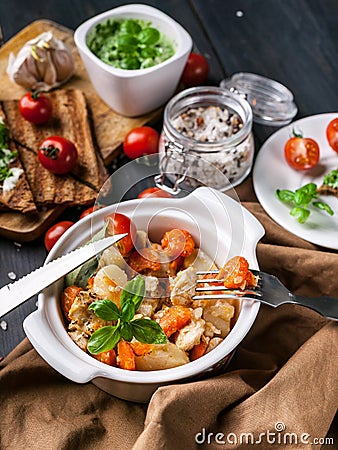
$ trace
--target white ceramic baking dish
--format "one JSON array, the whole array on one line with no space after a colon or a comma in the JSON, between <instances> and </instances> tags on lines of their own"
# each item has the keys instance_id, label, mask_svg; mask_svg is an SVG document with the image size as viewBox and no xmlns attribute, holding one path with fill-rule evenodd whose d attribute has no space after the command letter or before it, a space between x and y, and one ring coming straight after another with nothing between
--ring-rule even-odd
<instances>
[{"instance_id":1,"label":"white ceramic baking dish","mask_svg":"<svg viewBox=\"0 0 338 450\"><path fill-rule=\"evenodd\" d=\"M116 210L131 217L138 229L147 230L152 240L159 239L165 231L174 228L183 228L190 232L198 245L202 249L220 266L233 256L242 254L249 262L251 268L258 269L255 246L264 233L264 229L254 216L232 198L213 189L203 187L197 189L186 197L178 199L156 198L127 201L101 209L83 219L72 227L61 237L48 256L47 262L74 249L84 243L103 226L104 216ZM91 381L101 389L123 399L139 402L147 402L158 387L172 383L187 382L202 376L210 376L223 368L231 355L251 328L259 309L259 303L251 300L243 301L237 321L229 334L219 346L198 360L176 368L149 372L128 371L106 365L96 360L81 350L69 337L65 328L60 307L60 294L64 284L62 280L51 286L39 295L38 309L24 320L24 329L30 341L43 358L55 369L74 382L83 383Z\"/></svg>"}]
</instances>

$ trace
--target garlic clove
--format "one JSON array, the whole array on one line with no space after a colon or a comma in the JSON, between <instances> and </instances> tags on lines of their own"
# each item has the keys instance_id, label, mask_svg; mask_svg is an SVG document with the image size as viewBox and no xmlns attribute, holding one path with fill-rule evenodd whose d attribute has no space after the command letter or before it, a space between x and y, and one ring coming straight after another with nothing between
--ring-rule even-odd
<instances>
[{"instance_id":1,"label":"garlic clove","mask_svg":"<svg viewBox=\"0 0 338 450\"><path fill-rule=\"evenodd\" d=\"M48 31L29 41L23 46L16 57L11 53L8 63L7 72L12 81L29 89L49 90L66 82L74 74L74 62L70 51L61 40L54 37L52 33Z\"/></svg>"},{"instance_id":2,"label":"garlic clove","mask_svg":"<svg viewBox=\"0 0 338 450\"><path fill-rule=\"evenodd\" d=\"M70 55L68 51L60 50L57 51L53 50L50 53L53 63L57 73L57 80L60 81L64 80L68 80L74 71L74 64L72 56Z\"/></svg>"}]
</instances>

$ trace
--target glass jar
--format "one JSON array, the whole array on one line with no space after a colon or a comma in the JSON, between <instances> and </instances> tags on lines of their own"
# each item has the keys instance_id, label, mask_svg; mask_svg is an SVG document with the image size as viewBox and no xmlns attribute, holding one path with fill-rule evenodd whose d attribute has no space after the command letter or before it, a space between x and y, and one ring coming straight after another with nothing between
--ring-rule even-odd
<instances>
[{"instance_id":1,"label":"glass jar","mask_svg":"<svg viewBox=\"0 0 338 450\"><path fill-rule=\"evenodd\" d=\"M251 171L254 153L254 141L252 133L252 110L248 102L241 96L222 88L205 86L192 88L182 91L169 101L164 111L163 128L160 139L159 149L160 163L160 175L155 179L157 186L175 193L179 192L181 183L188 187L208 186L223 191L241 183ZM169 188L165 183L165 176L173 183L173 188Z\"/></svg>"}]
</instances>

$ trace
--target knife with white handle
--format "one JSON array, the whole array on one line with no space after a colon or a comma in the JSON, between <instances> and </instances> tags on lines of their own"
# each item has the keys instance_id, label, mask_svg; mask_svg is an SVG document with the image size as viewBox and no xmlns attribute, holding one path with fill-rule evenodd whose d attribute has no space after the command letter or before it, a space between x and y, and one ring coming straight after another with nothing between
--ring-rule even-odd
<instances>
[{"instance_id":1,"label":"knife with white handle","mask_svg":"<svg viewBox=\"0 0 338 450\"><path fill-rule=\"evenodd\" d=\"M56 259L49 262L39 268L24 276L15 282L7 284L0 289L0 317L6 314L21 304L67 274L83 264L120 240L128 234L126 233L112 236L87 244Z\"/></svg>"}]
</instances>

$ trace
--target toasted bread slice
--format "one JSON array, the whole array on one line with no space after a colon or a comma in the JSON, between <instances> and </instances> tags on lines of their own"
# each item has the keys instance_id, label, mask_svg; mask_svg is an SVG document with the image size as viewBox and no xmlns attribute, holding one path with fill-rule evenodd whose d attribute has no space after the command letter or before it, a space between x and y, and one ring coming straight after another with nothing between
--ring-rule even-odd
<instances>
[{"instance_id":1,"label":"toasted bread slice","mask_svg":"<svg viewBox=\"0 0 338 450\"><path fill-rule=\"evenodd\" d=\"M108 174L100 157L95 147L90 125L85 97L81 91L72 89L73 90L57 90L46 95L51 99L53 108L52 119L45 125L35 125L22 118L18 108L18 100L7 100L3 102L4 110L10 127L11 133L19 151L20 157L33 193L36 204L40 207L48 207L62 204L73 205L85 205L94 202ZM56 175L43 168L38 160L37 155L41 142L46 138L53 135L65 137L74 143L78 152L78 163L72 172L66 175Z\"/></svg>"},{"instance_id":2,"label":"toasted bread slice","mask_svg":"<svg viewBox=\"0 0 338 450\"><path fill-rule=\"evenodd\" d=\"M17 157L14 161L10 163L9 168L13 169L15 168L19 169L21 173L15 184L14 184L12 189L8 190L4 190L4 182L0 182L0 210L13 210L25 213L32 213L37 211L32 192L28 183L26 176L19 158ZM7 127L7 124L4 112L0 102L0 116ZM9 143L9 149L13 152L17 149L11 140Z\"/></svg>"},{"instance_id":3,"label":"toasted bread slice","mask_svg":"<svg viewBox=\"0 0 338 450\"><path fill-rule=\"evenodd\" d=\"M321 185L317 190L318 194L323 195L329 195L336 196L338 199L338 188L336 188L326 185Z\"/></svg>"}]
</instances>

